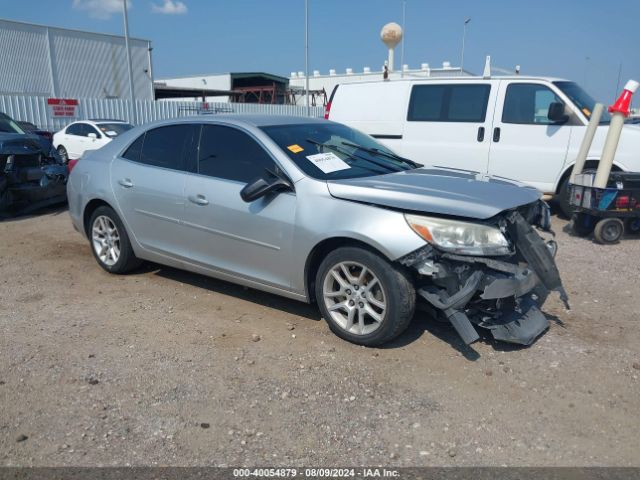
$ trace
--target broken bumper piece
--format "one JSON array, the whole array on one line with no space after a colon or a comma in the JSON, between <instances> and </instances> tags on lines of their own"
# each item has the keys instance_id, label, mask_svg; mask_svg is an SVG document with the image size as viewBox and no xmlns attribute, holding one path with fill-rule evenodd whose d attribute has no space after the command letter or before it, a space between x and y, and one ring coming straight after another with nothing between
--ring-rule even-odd
<instances>
[{"instance_id":1,"label":"broken bumper piece","mask_svg":"<svg viewBox=\"0 0 640 480\"><path fill-rule=\"evenodd\" d=\"M516 268L516 272L508 274L489 270L477 270L469 276L461 289L450 296L446 291L433 285L423 287L418 290L419 295L444 314L465 343L470 344L480 338L475 326L488 329L496 340L525 345L529 345L548 328L549 322L539 309L536 301L542 301L545 290L535 273L525 268ZM534 289L539 293L533 294Z\"/></svg>"},{"instance_id":2,"label":"broken bumper piece","mask_svg":"<svg viewBox=\"0 0 640 480\"><path fill-rule=\"evenodd\" d=\"M499 258L467 256L441 252L429 245L401 259L401 263L416 270L419 275L418 294L434 308L437 314L445 317L452 325L465 343L469 344L479 339L478 328L488 329L496 340L525 345L529 345L549 327L549 322L540 309L551 290L558 290L563 301L567 300L552 253L543 240L519 214L515 213L504 220L516 249L512 256Z\"/></svg>"}]
</instances>

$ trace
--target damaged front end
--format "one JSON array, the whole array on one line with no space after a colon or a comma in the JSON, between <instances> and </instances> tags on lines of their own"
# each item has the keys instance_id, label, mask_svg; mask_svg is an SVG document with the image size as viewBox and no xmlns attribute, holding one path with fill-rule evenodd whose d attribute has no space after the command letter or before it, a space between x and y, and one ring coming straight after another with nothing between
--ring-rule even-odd
<instances>
[{"instance_id":1,"label":"damaged front end","mask_svg":"<svg viewBox=\"0 0 640 480\"><path fill-rule=\"evenodd\" d=\"M488 329L495 339L513 343L529 345L548 328L549 322L540 309L550 291L557 290L568 309L567 299L554 258L557 247L554 240L544 241L533 226L550 233L550 220L549 207L542 200L513 210L506 211L481 224L475 224L407 215L407 219L412 229L430 243L399 260L403 265L413 268L417 274L417 290L419 295L436 314L443 316L452 324L464 342L468 344L480 339L476 327Z\"/></svg>"},{"instance_id":2,"label":"damaged front end","mask_svg":"<svg viewBox=\"0 0 640 480\"><path fill-rule=\"evenodd\" d=\"M0 215L23 213L47 205L66 201L66 183L68 175L67 167L57 153L50 145L31 135L19 134L8 134L2 133L0 137Z\"/></svg>"}]
</instances>

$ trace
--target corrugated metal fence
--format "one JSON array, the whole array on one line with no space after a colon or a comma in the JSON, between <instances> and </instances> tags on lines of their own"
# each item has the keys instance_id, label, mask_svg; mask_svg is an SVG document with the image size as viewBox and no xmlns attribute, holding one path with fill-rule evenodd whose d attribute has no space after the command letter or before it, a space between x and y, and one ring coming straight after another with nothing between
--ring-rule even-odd
<instances>
[{"instance_id":1,"label":"corrugated metal fence","mask_svg":"<svg viewBox=\"0 0 640 480\"><path fill-rule=\"evenodd\" d=\"M205 113L214 113L268 114L306 116L306 106L239 103L213 103L137 100L135 104L138 122L134 122L130 101L117 99L79 99L79 104L77 108L76 118L54 118L47 104L47 97L40 96L0 95L0 110L16 120L32 122L39 127L56 132L73 121L93 118L114 119L126 120L132 123L142 124L157 120L174 118ZM324 107L311 107L311 116L318 117L323 115Z\"/></svg>"}]
</instances>

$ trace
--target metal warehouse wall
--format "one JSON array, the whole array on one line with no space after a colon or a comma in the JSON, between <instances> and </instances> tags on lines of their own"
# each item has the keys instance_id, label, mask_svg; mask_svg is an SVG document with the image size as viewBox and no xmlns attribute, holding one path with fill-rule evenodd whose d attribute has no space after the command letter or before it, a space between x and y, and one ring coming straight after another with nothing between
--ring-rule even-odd
<instances>
[{"instance_id":1,"label":"metal warehouse wall","mask_svg":"<svg viewBox=\"0 0 640 480\"><path fill-rule=\"evenodd\" d=\"M0 94L41 95L62 98L129 98L128 72L124 37L63 29L4 20L0 20ZM152 64L149 41L130 38L135 98L141 100L153 100Z\"/></svg>"},{"instance_id":2,"label":"metal warehouse wall","mask_svg":"<svg viewBox=\"0 0 640 480\"><path fill-rule=\"evenodd\" d=\"M12 95L0 95L0 110L16 120L29 121L40 127L53 131L57 131L73 121L92 118L101 118L120 119L135 123L132 117L131 102L127 100L93 99L80 99L76 118L53 118L47 104L47 97ZM194 115L204 106L201 102L176 102L144 100L139 100L135 102L136 107L137 123L142 124L157 120ZM265 114L306 116L306 108L302 106L271 104L229 103L208 103L208 110L242 114ZM324 112L324 107L311 107L311 117L321 117Z\"/></svg>"}]
</instances>

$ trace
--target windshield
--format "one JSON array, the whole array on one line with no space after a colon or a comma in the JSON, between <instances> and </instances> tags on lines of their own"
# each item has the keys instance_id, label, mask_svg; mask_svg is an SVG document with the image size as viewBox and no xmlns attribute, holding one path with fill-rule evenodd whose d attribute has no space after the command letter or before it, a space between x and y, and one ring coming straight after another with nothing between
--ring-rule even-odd
<instances>
[{"instance_id":1,"label":"windshield","mask_svg":"<svg viewBox=\"0 0 640 480\"><path fill-rule=\"evenodd\" d=\"M97 125L101 132L108 136L112 138L125 132L133 128L133 125L126 123L98 123Z\"/></svg>"},{"instance_id":2,"label":"windshield","mask_svg":"<svg viewBox=\"0 0 640 480\"><path fill-rule=\"evenodd\" d=\"M588 120L590 118L596 102L586 91L575 82L563 81L553 82L581 111ZM605 109L600 120L600 124L606 124L610 123L611 118L609 113Z\"/></svg>"},{"instance_id":3,"label":"windshield","mask_svg":"<svg viewBox=\"0 0 640 480\"><path fill-rule=\"evenodd\" d=\"M15 121L8 116L0 113L0 132L15 133L22 134L26 134L18 125Z\"/></svg>"},{"instance_id":4,"label":"windshield","mask_svg":"<svg viewBox=\"0 0 640 480\"><path fill-rule=\"evenodd\" d=\"M304 173L313 178L321 180L331 180L364 177L384 174L414 168L400 158L396 159L392 152L369 136L343 125L326 122L326 124L315 123L311 124L269 126L261 128L292 160Z\"/></svg>"}]
</instances>

